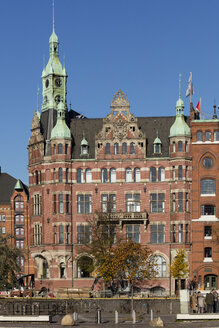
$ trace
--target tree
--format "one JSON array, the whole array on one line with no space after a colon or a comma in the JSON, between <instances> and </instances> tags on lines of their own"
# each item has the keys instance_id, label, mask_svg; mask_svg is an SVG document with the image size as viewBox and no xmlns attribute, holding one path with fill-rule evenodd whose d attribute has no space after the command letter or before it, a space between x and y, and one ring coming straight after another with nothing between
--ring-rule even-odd
<instances>
[{"instance_id":1,"label":"tree","mask_svg":"<svg viewBox=\"0 0 219 328\"><path fill-rule=\"evenodd\" d=\"M23 253L17 248L10 243L12 237L10 235L6 235L5 238L1 233L0 236L0 290L8 289L12 288L15 284L17 280L17 275L20 271L20 267L19 267L17 259L22 256L23 256Z\"/></svg>"},{"instance_id":2,"label":"tree","mask_svg":"<svg viewBox=\"0 0 219 328\"><path fill-rule=\"evenodd\" d=\"M109 253L113 245L115 246L121 243L122 240L124 239L121 234L112 213L111 214L110 210L105 213L100 212L96 212L92 219L86 219L86 222L89 228L89 236L86 236L83 241L83 245L77 246L78 253L85 253L89 255L94 259L96 272L98 273L98 268L104 263L106 255ZM87 269L91 272L92 268L91 264L89 262L87 265ZM84 262L84 268L86 265Z\"/></svg>"},{"instance_id":3,"label":"tree","mask_svg":"<svg viewBox=\"0 0 219 328\"><path fill-rule=\"evenodd\" d=\"M128 240L116 246L113 246L110 250L106 255L103 262L98 269L99 274L101 275L106 282L110 282L114 280L122 281L123 280L127 280L133 288L134 282L141 281L146 278L148 279L152 277L157 273L153 262L150 258L151 252L147 246L142 246L141 244L133 242L132 240Z\"/></svg>"},{"instance_id":4,"label":"tree","mask_svg":"<svg viewBox=\"0 0 219 328\"><path fill-rule=\"evenodd\" d=\"M170 272L172 276L176 279L178 279L178 288L180 287L181 289L181 279L186 278L189 272L189 263L187 257L187 253L185 249L178 249L176 253L176 255L171 266L170 267Z\"/></svg>"}]
</instances>

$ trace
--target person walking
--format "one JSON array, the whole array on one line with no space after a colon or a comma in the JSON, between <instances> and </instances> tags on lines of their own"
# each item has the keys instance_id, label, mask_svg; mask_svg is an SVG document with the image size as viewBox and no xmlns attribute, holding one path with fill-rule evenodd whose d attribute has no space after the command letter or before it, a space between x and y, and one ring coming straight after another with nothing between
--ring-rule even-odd
<instances>
[{"instance_id":1,"label":"person walking","mask_svg":"<svg viewBox=\"0 0 219 328\"><path fill-rule=\"evenodd\" d=\"M204 307L205 303L204 301L204 297L201 293L200 290L197 295L197 300L198 312L199 314L204 313Z\"/></svg>"},{"instance_id":2,"label":"person walking","mask_svg":"<svg viewBox=\"0 0 219 328\"><path fill-rule=\"evenodd\" d=\"M218 294L216 290L214 289L213 288L212 293L214 297L213 308L213 312L216 313L218 312Z\"/></svg>"},{"instance_id":3,"label":"person walking","mask_svg":"<svg viewBox=\"0 0 219 328\"><path fill-rule=\"evenodd\" d=\"M195 291L191 296L191 306L193 313L196 313L197 311L197 296Z\"/></svg>"},{"instance_id":4,"label":"person walking","mask_svg":"<svg viewBox=\"0 0 219 328\"><path fill-rule=\"evenodd\" d=\"M213 311L214 297L212 292L210 292L206 294L206 299L207 311L208 313L212 313Z\"/></svg>"}]
</instances>

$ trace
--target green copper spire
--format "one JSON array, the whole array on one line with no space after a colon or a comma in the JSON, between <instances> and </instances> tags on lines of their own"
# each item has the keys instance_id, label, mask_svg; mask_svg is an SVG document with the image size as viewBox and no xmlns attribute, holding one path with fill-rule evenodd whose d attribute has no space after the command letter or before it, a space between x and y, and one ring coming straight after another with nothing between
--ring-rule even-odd
<instances>
[{"instance_id":1,"label":"green copper spire","mask_svg":"<svg viewBox=\"0 0 219 328\"><path fill-rule=\"evenodd\" d=\"M43 86L42 91L43 95L42 112L51 109L57 109L58 104L61 100L65 106L65 110L67 110L66 97L66 86L67 76L65 68L60 62L59 57L59 43L58 38L55 32L55 21L54 4L54 0L53 1L53 14L52 33L49 40L49 59L48 64L44 68L42 74L42 84Z\"/></svg>"},{"instance_id":2,"label":"green copper spire","mask_svg":"<svg viewBox=\"0 0 219 328\"><path fill-rule=\"evenodd\" d=\"M171 127L170 129L170 133L169 137L178 136L189 136L191 135L189 126L186 123L184 117L184 103L182 99L181 98L181 74L179 74L179 98L176 103L176 118L174 123Z\"/></svg>"},{"instance_id":3,"label":"green copper spire","mask_svg":"<svg viewBox=\"0 0 219 328\"><path fill-rule=\"evenodd\" d=\"M70 130L67 125L65 121L65 107L62 101L58 104L57 115L57 120L56 124L52 130L51 133L51 139L71 139L71 134Z\"/></svg>"},{"instance_id":4,"label":"green copper spire","mask_svg":"<svg viewBox=\"0 0 219 328\"><path fill-rule=\"evenodd\" d=\"M18 179L15 185L14 189L17 190L23 190L23 185L20 179Z\"/></svg>"}]
</instances>

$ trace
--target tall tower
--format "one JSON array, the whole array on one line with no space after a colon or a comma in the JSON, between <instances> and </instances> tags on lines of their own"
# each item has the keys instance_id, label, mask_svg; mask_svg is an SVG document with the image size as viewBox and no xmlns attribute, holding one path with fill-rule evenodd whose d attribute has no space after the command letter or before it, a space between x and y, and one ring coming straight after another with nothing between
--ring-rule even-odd
<instances>
[{"instance_id":1,"label":"tall tower","mask_svg":"<svg viewBox=\"0 0 219 328\"><path fill-rule=\"evenodd\" d=\"M65 67L63 67L59 60L59 43L58 38L55 32L54 4L53 1L53 30L49 40L49 60L47 66L43 69L42 76L42 93L43 99L42 108L42 112L46 111L50 109L57 109L58 104L61 100L65 104L65 108L67 109L66 100L66 88L67 76L66 72Z\"/></svg>"}]
</instances>

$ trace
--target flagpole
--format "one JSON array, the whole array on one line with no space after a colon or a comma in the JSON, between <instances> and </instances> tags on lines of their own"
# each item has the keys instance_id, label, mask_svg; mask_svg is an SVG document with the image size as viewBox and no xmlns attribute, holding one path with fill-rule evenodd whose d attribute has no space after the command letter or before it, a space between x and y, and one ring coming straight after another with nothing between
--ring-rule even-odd
<instances>
[{"instance_id":1,"label":"flagpole","mask_svg":"<svg viewBox=\"0 0 219 328\"><path fill-rule=\"evenodd\" d=\"M190 105L192 102L192 92L193 94L192 90L191 88L190 96ZM191 73L191 87L192 89L192 71Z\"/></svg>"}]
</instances>

